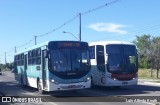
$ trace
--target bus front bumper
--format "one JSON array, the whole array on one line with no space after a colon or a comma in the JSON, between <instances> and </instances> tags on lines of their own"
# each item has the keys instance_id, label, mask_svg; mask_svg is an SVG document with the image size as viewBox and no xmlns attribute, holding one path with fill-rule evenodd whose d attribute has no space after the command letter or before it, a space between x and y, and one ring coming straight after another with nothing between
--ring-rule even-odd
<instances>
[{"instance_id":1,"label":"bus front bumper","mask_svg":"<svg viewBox=\"0 0 160 105\"><path fill-rule=\"evenodd\" d=\"M107 79L106 80L106 84L104 85L109 86L124 86L133 85L137 85L138 81L138 78L135 78L131 80L127 80L123 81L119 80L116 80L109 78Z\"/></svg>"},{"instance_id":2,"label":"bus front bumper","mask_svg":"<svg viewBox=\"0 0 160 105\"><path fill-rule=\"evenodd\" d=\"M47 81L48 85L48 89L45 91L55 91L68 90L72 90L83 89L90 88L91 84L91 78L90 80L82 82L73 83L67 84L56 83L49 81Z\"/></svg>"}]
</instances>

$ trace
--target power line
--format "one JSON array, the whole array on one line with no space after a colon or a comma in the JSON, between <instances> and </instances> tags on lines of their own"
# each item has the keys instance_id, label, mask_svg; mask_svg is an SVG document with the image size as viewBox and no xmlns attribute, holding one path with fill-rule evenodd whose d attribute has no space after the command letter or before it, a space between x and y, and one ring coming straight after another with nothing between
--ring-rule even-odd
<instances>
[{"instance_id":1,"label":"power line","mask_svg":"<svg viewBox=\"0 0 160 105\"><path fill-rule=\"evenodd\" d=\"M50 31L43 34L36 36L38 37L42 37L47 35L51 33L60 29L66 25L70 23L75 20L78 16L77 14L76 16L75 16L67 21L65 22L61 25L55 28Z\"/></svg>"},{"instance_id":2,"label":"power line","mask_svg":"<svg viewBox=\"0 0 160 105\"><path fill-rule=\"evenodd\" d=\"M19 46L16 46L16 48L19 48L27 45L33 41L33 39L32 39L27 42Z\"/></svg>"},{"instance_id":3,"label":"power line","mask_svg":"<svg viewBox=\"0 0 160 105\"><path fill-rule=\"evenodd\" d=\"M57 30L70 23L75 20L78 16L77 14L75 17L67 21L58 27L57 27L50 31L44 34L39 35L37 36L33 36L36 37L35 40L36 43L36 38L38 37L42 37L47 35ZM12 52L13 49L14 51L14 48L16 53L16 49L21 47L23 47L27 45L33 41L33 39L32 39L27 42L21 45L17 46L16 46L10 50L6 52L6 54Z\"/></svg>"},{"instance_id":4,"label":"power line","mask_svg":"<svg viewBox=\"0 0 160 105\"><path fill-rule=\"evenodd\" d=\"M77 15L65 22L59 26L53 29L52 30L40 35L35 36L37 37L42 37L47 35L62 28L63 27L68 24L75 20L75 19L79 17L79 14ZM111 5L120 1L121 0L114 0L114 1L106 3L106 4L100 6L95 8L82 13L80 14L83 15L84 15L95 11L105 7L109 5Z\"/></svg>"},{"instance_id":5,"label":"power line","mask_svg":"<svg viewBox=\"0 0 160 105\"><path fill-rule=\"evenodd\" d=\"M82 13L80 14L85 15L87 14L98 10L107 6L111 5L120 1L121 0L116 0L112 1L100 6L92 9Z\"/></svg>"},{"instance_id":6,"label":"power line","mask_svg":"<svg viewBox=\"0 0 160 105\"><path fill-rule=\"evenodd\" d=\"M59 30L60 29L66 25L70 23L80 16L83 15L96 11L109 5L111 5L121 0L114 0L114 1L106 3L106 4L100 6L87 11L82 13L77 14L77 15L65 22L59 26L55 28L50 31L47 32L43 34L34 36L34 37L35 38L30 40L22 45L18 46L16 46L10 50L5 53L8 53L13 52L11 51L15 49L15 53L17 50L16 48L19 48L27 45L33 41L34 40L35 40L35 46L37 42L36 39L39 37L47 36L48 35L55 31ZM80 23L80 29L81 29L81 21ZM81 34L81 30L80 30L80 34ZM79 15L80 14L82 15ZM81 37L80 38L81 40Z\"/></svg>"},{"instance_id":7,"label":"power line","mask_svg":"<svg viewBox=\"0 0 160 105\"><path fill-rule=\"evenodd\" d=\"M157 26L151 26L144 28L135 30L134 32L136 33L148 31L158 29L160 28L160 25L155 25Z\"/></svg>"},{"instance_id":8,"label":"power line","mask_svg":"<svg viewBox=\"0 0 160 105\"><path fill-rule=\"evenodd\" d=\"M138 29L134 29L136 30L129 33L127 34L130 35L137 35L144 32L155 30L160 28L160 25L150 26L147 25L147 27L144 26L144 29L143 27Z\"/></svg>"},{"instance_id":9,"label":"power line","mask_svg":"<svg viewBox=\"0 0 160 105\"><path fill-rule=\"evenodd\" d=\"M12 49L6 52L6 54L9 53L13 52L11 51L15 49L13 47Z\"/></svg>"},{"instance_id":10,"label":"power line","mask_svg":"<svg viewBox=\"0 0 160 105\"><path fill-rule=\"evenodd\" d=\"M46 33L36 36L34 36L35 38L35 43L36 41L37 36L38 37L42 37L47 35L57 30L70 23L75 20L78 16L77 14L76 16L71 19L67 21L61 25L57 27ZM10 53L11 51L15 49L16 52L16 48L18 48L23 47L27 45L33 41L33 39L32 39L27 42L21 45L17 46L14 48L6 52L6 53Z\"/></svg>"}]
</instances>

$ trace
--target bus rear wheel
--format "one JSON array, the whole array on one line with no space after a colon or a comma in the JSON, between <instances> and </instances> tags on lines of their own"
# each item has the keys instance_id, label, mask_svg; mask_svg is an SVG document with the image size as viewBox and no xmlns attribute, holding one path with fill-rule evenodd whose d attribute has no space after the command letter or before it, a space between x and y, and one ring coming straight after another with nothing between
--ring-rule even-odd
<instances>
[{"instance_id":1,"label":"bus rear wheel","mask_svg":"<svg viewBox=\"0 0 160 105\"><path fill-rule=\"evenodd\" d=\"M40 94L44 94L44 92L42 88L41 82L39 80L37 84L38 91Z\"/></svg>"},{"instance_id":2,"label":"bus rear wheel","mask_svg":"<svg viewBox=\"0 0 160 105\"><path fill-rule=\"evenodd\" d=\"M24 84L24 80L23 77L21 77L20 84L22 88L25 88L27 86Z\"/></svg>"}]
</instances>

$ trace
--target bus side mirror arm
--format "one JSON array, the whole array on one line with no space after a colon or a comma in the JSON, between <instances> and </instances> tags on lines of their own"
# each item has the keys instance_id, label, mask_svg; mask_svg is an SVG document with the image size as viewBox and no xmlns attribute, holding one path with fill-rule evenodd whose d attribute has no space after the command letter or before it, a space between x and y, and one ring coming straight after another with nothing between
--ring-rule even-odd
<instances>
[{"instance_id":1,"label":"bus side mirror arm","mask_svg":"<svg viewBox=\"0 0 160 105\"><path fill-rule=\"evenodd\" d=\"M47 50L45 50L45 55L44 56L45 58L49 58L49 51Z\"/></svg>"}]
</instances>

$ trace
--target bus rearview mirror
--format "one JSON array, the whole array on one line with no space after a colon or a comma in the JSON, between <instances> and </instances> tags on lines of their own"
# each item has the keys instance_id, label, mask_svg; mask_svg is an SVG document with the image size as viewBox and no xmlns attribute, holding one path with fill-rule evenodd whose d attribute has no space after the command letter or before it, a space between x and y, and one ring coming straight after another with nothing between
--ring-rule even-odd
<instances>
[{"instance_id":1,"label":"bus rearview mirror","mask_svg":"<svg viewBox=\"0 0 160 105\"><path fill-rule=\"evenodd\" d=\"M49 54L49 51L46 50L42 53L44 53L44 57L47 58L48 58Z\"/></svg>"}]
</instances>

